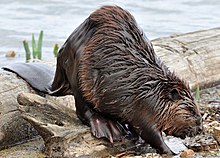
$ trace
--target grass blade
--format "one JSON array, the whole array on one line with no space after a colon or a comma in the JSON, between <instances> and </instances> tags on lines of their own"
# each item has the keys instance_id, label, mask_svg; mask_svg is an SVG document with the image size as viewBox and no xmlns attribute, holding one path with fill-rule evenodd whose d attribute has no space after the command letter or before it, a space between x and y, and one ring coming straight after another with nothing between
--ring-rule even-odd
<instances>
[{"instance_id":1,"label":"grass blade","mask_svg":"<svg viewBox=\"0 0 220 158\"><path fill-rule=\"evenodd\" d=\"M53 54L54 52L54 57L57 57L58 53L59 46L57 45L59 44L55 44L54 47Z\"/></svg>"},{"instance_id":2,"label":"grass blade","mask_svg":"<svg viewBox=\"0 0 220 158\"><path fill-rule=\"evenodd\" d=\"M196 88L196 99L198 103L200 100L200 90L199 83Z\"/></svg>"},{"instance_id":3,"label":"grass blade","mask_svg":"<svg viewBox=\"0 0 220 158\"><path fill-rule=\"evenodd\" d=\"M36 44L34 36L34 34L32 34L32 51L33 55L32 53L34 59L36 59L37 55L37 51Z\"/></svg>"},{"instance_id":4,"label":"grass blade","mask_svg":"<svg viewBox=\"0 0 220 158\"><path fill-rule=\"evenodd\" d=\"M37 51L38 55L37 53L38 60L39 58L41 61L42 55L42 51L43 37L43 32L41 29L39 36L38 43Z\"/></svg>"},{"instance_id":5,"label":"grass blade","mask_svg":"<svg viewBox=\"0 0 220 158\"><path fill-rule=\"evenodd\" d=\"M31 54L29 46L27 41L25 40L24 39L23 44L26 54L26 62L28 62L31 58Z\"/></svg>"}]
</instances>

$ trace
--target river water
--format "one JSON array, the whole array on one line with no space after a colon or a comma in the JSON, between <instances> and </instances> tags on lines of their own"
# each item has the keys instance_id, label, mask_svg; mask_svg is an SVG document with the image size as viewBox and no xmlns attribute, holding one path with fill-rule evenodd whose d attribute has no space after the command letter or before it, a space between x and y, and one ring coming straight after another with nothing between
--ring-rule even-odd
<instances>
[{"instance_id":1,"label":"river water","mask_svg":"<svg viewBox=\"0 0 220 158\"><path fill-rule=\"evenodd\" d=\"M203 29L207 29L216 27L220 27L220 0L116 0L105 1L99 0L0 0L0 66L3 65L14 62L25 62L25 54L22 42L24 39L28 40L30 45L31 35L33 32L37 37L41 29L44 31L43 52L43 59L46 60L53 57L53 46L56 42L61 46L74 29L87 18L90 13L101 6L107 4L115 4L124 8L132 13L138 23L150 40L156 38L169 35L194 31ZM6 58L5 55L8 50L13 50L17 52L16 58Z\"/></svg>"}]
</instances>

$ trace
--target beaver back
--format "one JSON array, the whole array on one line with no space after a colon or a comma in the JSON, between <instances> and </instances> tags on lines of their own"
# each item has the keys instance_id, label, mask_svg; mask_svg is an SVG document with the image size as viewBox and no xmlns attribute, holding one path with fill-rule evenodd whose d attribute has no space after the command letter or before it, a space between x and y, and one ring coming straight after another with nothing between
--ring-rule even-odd
<instances>
[{"instance_id":1,"label":"beaver back","mask_svg":"<svg viewBox=\"0 0 220 158\"><path fill-rule=\"evenodd\" d=\"M80 62L79 68L80 84L84 96L88 101L92 102L96 109L102 112L117 116L123 114L124 108L133 110L134 106L133 105L141 99L148 96L153 87L162 81L170 81L174 80L180 82L182 81L171 73L168 69L155 55L152 45L148 39L144 36L143 32L139 29L135 20L131 14L119 7L105 6L90 15L89 19L90 21L96 29L96 30L91 38L85 46Z\"/></svg>"}]
</instances>

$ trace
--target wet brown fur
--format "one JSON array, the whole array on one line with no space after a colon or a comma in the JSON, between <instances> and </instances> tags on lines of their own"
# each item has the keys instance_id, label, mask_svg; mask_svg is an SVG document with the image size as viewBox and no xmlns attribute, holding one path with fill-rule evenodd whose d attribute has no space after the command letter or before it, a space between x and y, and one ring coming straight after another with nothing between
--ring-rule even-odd
<instances>
[{"instance_id":1,"label":"wet brown fur","mask_svg":"<svg viewBox=\"0 0 220 158\"><path fill-rule=\"evenodd\" d=\"M169 71L167 67L156 57L152 45L144 36L142 31L138 27L133 17L128 13L117 7L104 7L90 15L89 19L96 24L97 30L86 45L80 63L82 63L79 68L80 83L83 94L95 107L99 111L109 114L115 117L123 118L127 120L131 119L132 111L136 116L139 112L136 108L136 106L141 106L142 110L147 109L143 117L144 119L146 115L153 115L150 117L158 126L159 130L166 130L168 134L178 135L181 130L193 126L197 126L195 122L197 119L194 115L199 115L198 107L196 106L190 93L189 87L173 73ZM172 101L166 95L171 89L176 89L180 98L178 101ZM151 96L157 97L155 102L149 104L146 100ZM183 99L188 99L184 103ZM134 118L138 119L135 115ZM152 114L146 114L150 112Z\"/></svg>"},{"instance_id":2,"label":"wet brown fur","mask_svg":"<svg viewBox=\"0 0 220 158\"><path fill-rule=\"evenodd\" d=\"M201 116L199 110L192 97L189 88L186 83L179 78L164 65L156 56L152 45L139 28L133 16L128 12L117 6L104 6L94 12L87 18L85 22L78 27L69 38L62 48L59 53L55 79L52 86L52 90L59 89L58 94L73 94L77 98L82 96L86 101L86 105L114 120L125 121L132 125L139 135L141 135L144 139L152 133L148 133L148 129L154 129L151 131L163 131L170 135L184 137L187 135L193 135L197 134L201 126ZM79 114L82 120L85 118Z\"/></svg>"}]
</instances>

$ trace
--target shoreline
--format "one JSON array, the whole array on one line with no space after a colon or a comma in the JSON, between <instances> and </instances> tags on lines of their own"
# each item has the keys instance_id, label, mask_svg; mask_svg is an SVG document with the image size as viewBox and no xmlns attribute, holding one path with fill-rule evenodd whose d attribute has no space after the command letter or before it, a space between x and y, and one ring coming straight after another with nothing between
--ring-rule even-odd
<instances>
[{"instance_id":1,"label":"shoreline","mask_svg":"<svg viewBox=\"0 0 220 158\"><path fill-rule=\"evenodd\" d=\"M209 112L205 118L206 119L210 119L208 116L210 116L211 120L206 120L208 124L215 120L219 121L220 119L218 111L214 110L214 116L217 112L217 117L213 119L213 111L212 107L213 102L210 102L210 99L217 102L217 108L220 108L219 102L220 94L220 54L217 52L220 48L220 28L216 28L212 29L199 31L183 34L178 35L174 35L167 37L163 37L156 39L152 41L156 53L165 63L170 69L174 71L180 76L189 82L191 88L194 92L196 87L199 83L199 86L204 89L200 91L202 95L204 91L205 96L207 96L203 101L201 97L201 107L203 111L203 115L208 112ZM12 111L11 106L14 110L19 105L16 101L18 93L25 91L29 93L31 92L35 93L35 91L25 83L22 79L18 78L13 73L13 81L10 73L5 76L4 71L0 71L1 74L0 77L4 77L3 78L4 83L2 83L3 90L0 94L7 92L8 93L1 97L3 98L7 97L6 101L14 101L12 102L4 102L0 105L0 109L10 108L7 112L0 113L0 119L4 118L4 114L8 114ZM9 156L11 151L9 150L14 150L14 147L0 151L0 157L5 155ZM9 120L5 119L7 127L14 132L13 127L10 127L11 123L10 121L14 121L12 118L14 118L14 113ZM57 61L52 60L44 63L55 66ZM102 154L103 151L107 152L106 151L105 147L101 146L98 150ZM29 152L32 147L27 145L25 149L27 153ZM0 136L4 136L5 132L0 130ZM213 94L213 90L210 91L208 87L212 87L215 89ZM103 143L103 140L98 141L98 143ZM16 84L20 89L16 89ZM17 118L21 115L16 114ZM16 149L13 155L17 153ZM16 138L17 137L15 132L14 134ZM16 145L18 146L18 151L20 145ZM90 136L86 136L91 138L91 133ZM12 88L10 90L10 84ZM10 105L8 108L8 104Z\"/></svg>"}]
</instances>

